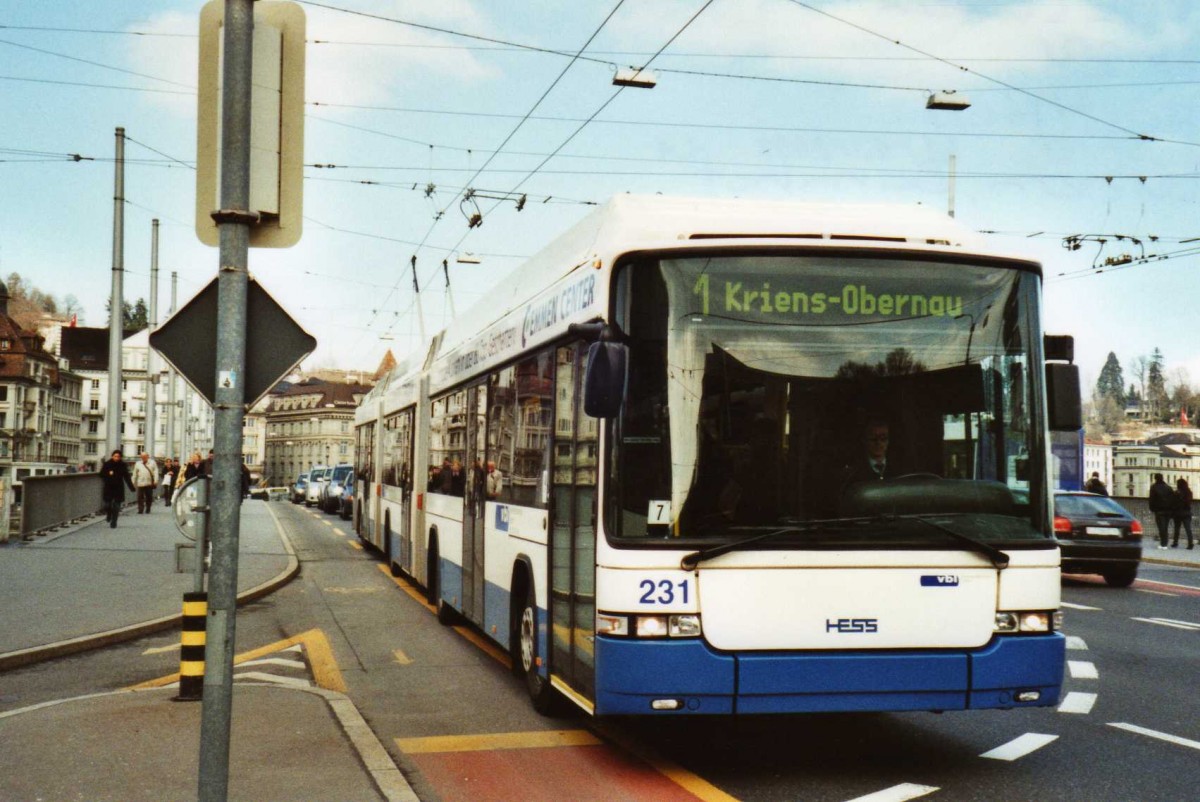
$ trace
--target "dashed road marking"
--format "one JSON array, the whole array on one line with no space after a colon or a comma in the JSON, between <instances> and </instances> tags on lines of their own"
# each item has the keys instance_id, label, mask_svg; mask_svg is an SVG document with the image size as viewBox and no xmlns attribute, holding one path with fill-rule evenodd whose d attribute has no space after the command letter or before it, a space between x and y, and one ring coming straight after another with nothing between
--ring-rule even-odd
<instances>
[{"instance_id":1,"label":"dashed road marking","mask_svg":"<svg viewBox=\"0 0 1200 802\"><path fill-rule=\"evenodd\" d=\"M1057 709L1060 713L1083 714L1085 715L1090 713L1097 699L1097 694L1093 693L1075 692L1069 692L1064 698Z\"/></svg>"},{"instance_id":2,"label":"dashed road marking","mask_svg":"<svg viewBox=\"0 0 1200 802\"><path fill-rule=\"evenodd\" d=\"M393 652L393 656L397 664L402 665L410 665L413 661L402 649L395 649Z\"/></svg>"},{"instance_id":3,"label":"dashed road marking","mask_svg":"<svg viewBox=\"0 0 1200 802\"><path fill-rule=\"evenodd\" d=\"M939 791L937 787L909 783L905 783L863 796L858 797L848 802L904 802L924 796Z\"/></svg>"},{"instance_id":4,"label":"dashed road marking","mask_svg":"<svg viewBox=\"0 0 1200 802\"><path fill-rule=\"evenodd\" d=\"M1027 733L1010 742L980 755L980 757L1011 762L1027 755L1043 747L1056 740L1060 736L1047 734Z\"/></svg>"},{"instance_id":5,"label":"dashed road marking","mask_svg":"<svg viewBox=\"0 0 1200 802\"><path fill-rule=\"evenodd\" d=\"M1099 675L1094 663L1086 661L1067 661L1068 667L1072 678L1079 679L1098 679Z\"/></svg>"},{"instance_id":6,"label":"dashed road marking","mask_svg":"<svg viewBox=\"0 0 1200 802\"><path fill-rule=\"evenodd\" d=\"M142 656L158 654L179 650L181 647L181 643L177 642L167 646L149 648L142 652Z\"/></svg>"},{"instance_id":7,"label":"dashed road marking","mask_svg":"<svg viewBox=\"0 0 1200 802\"><path fill-rule=\"evenodd\" d=\"M1086 643L1081 637L1075 636L1066 636L1066 648L1070 650L1088 650L1088 647Z\"/></svg>"},{"instance_id":8,"label":"dashed road marking","mask_svg":"<svg viewBox=\"0 0 1200 802\"><path fill-rule=\"evenodd\" d=\"M1063 601L1059 603L1061 607L1072 609L1091 611L1100 611L1103 609L1097 607L1079 604L1070 603Z\"/></svg>"},{"instance_id":9,"label":"dashed road marking","mask_svg":"<svg viewBox=\"0 0 1200 802\"><path fill-rule=\"evenodd\" d=\"M551 730L542 731L404 738L395 739L396 746L408 754L524 749L572 746L595 746L604 743L588 730Z\"/></svg>"},{"instance_id":10,"label":"dashed road marking","mask_svg":"<svg viewBox=\"0 0 1200 802\"><path fill-rule=\"evenodd\" d=\"M1141 727L1136 725L1125 723L1109 723L1109 726L1143 735L1190 748L1200 750L1200 742Z\"/></svg>"},{"instance_id":11,"label":"dashed road marking","mask_svg":"<svg viewBox=\"0 0 1200 802\"><path fill-rule=\"evenodd\" d=\"M348 541L348 545L352 548L359 551L363 551L363 546L355 541Z\"/></svg>"},{"instance_id":12,"label":"dashed road marking","mask_svg":"<svg viewBox=\"0 0 1200 802\"><path fill-rule=\"evenodd\" d=\"M1180 596L1180 594L1153 590L1143 588L1134 588L1135 592L1176 598Z\"/></svg>"},{"instance_id":13,"label":"dashed road marking","mask_svg":"<svg viewBox=\"0 0 1200 802\"><path fill-rule=\"evenodd\" d=\"M1168 627L1190 631L1200 631L1200 623L1195 623L1162 618L1152 618L1132 617L1131 620L1155 624Z\"/></svg>"}]
</instances>

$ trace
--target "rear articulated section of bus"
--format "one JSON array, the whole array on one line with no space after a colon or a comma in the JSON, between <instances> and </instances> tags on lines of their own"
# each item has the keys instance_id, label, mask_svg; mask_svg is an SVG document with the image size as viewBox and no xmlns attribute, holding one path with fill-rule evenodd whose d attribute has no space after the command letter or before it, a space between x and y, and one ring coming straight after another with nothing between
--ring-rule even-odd
<instances>
[{"instance_id":1,"label":"rear articulated section of bus","mask_svg":"<svg viewBox=\"0 0 1200 802\"><path fill-rule=\"evenodd\" d=\"M806 567L786 567L787 553L773 552L772 564L752 564L755 554L686 572L598 569L598 622L595 646L597 715L779 713L850 711L932 711L1049 706L1059 703L1066 644L1060 632L1058 552L1046 549L1012 552L1009 568L997 570L971 553L926 552L911 556L935 557L924 565L874 566L860 564L864 555L847 552L803 555Z\"/></svg>"}]
</instances>

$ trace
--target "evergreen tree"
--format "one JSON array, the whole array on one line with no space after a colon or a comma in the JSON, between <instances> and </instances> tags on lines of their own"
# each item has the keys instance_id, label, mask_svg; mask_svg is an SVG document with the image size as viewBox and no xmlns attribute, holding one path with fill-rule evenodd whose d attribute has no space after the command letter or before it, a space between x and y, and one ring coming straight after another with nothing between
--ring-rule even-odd
<instances>
[{"instance_id":1,"label":"evergreen tree","mask_svg":"<svg viewBox=\"0 0 1200 802\"><path fill-rule=\"evenodd\" d=\"M1123 372L1115 353L1110 352L1097 380L1096 391L1097 400L1110 399L1121 409L1125 407L1126 396Z\"/></svg>"},{"instance_id":2,"label":"evergreen tree","mask_svg":"<svg viewBox=\"0 0 1200 802\"><path fill-rule=\"evenodd\" d=\"M1147 373L1147 385L1146 396L1152 419L1161 421L1169 416L1169 398L1166 387L1162 352L1156 347L1150 358Z\"/></svg>"}]
</instances>

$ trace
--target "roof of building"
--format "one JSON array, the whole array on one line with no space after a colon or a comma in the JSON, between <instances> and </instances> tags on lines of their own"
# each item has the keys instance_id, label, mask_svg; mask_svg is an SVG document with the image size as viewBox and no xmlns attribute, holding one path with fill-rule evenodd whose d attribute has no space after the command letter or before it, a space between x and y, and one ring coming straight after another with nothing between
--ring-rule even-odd
<instances>
[{"instance_id":1,"label":"roof of building","mask_svg":"<svg viewBox=\"0 0 1200 802\"><path fill-rule=\"evenodd\" d=\"M1146 439L1146 443L1154 445L1200 445L1200 433L1190 432L1172 432Z\"/></svg>"},{"instance_id":2,"label":"roof of building","mask_svg":"<svg viewBox=\"0 0 1200 802\"><path fill-rule=\"evenodd\" d=\"M370 391L370 385L355 383L331 382L316 378L309 378L288 388L274 397L269 411L284 411L293 407L290 402L299 397L313 397L311 402L299 408L306 409L316 409L334 407L348 408L352 409L357 406L361 397Z\"/></svg>"},{"instance_id":3,"label":"roof of building","mask_svg":"<svg viewBox=\"0 0 1200 802\"><path fill-rule=\"evenodd\" d=\"M5 311L0 308L0 341L6 344L0 346L0 377L9 378L27 377L29 375L25 367L26 360L33 359L49 363L53 371L52 380L56 382L58 363L56 358L44 348L44 338L36 332L24 329ZM0 283L0 306L4 305L7 299L7 289Z\"/></svg>"}]
</instances>

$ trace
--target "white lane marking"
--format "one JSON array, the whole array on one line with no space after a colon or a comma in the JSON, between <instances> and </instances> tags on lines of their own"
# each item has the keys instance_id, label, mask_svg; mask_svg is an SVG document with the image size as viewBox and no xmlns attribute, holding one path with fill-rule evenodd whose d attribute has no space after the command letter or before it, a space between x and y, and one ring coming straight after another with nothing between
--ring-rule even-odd
<instances>
[{"instance_id":1,"label":"white lane marking","mask_svg":"<svg viewBox=\"0 0 1200 802\"><path fill-rule=\"evenodd\" d=\"M1179 597L1181 594L1150 590L1142 588L1134 588L1134 591L1144 593L1169 597Z\"/></svg>"},{"instance_id":2,"label":"white lane marking","mask_svg":"<svg viewBox=\"0 0 1200 802\"><path fill-rule=\"evenodd\" d=\"M276 665L304 670L307 666L303 661L290 660L281 658L265 658L261 659L238 663L238 667L269 665Z\"/></svg>"},{"instance_id":3,"label":"white lane marking","mask_svg":"<svg viewBox=\"0 0 1200 802\"><path fill-rule=\"evenodd\" d=\"M1064 601L1060 601L1060 606L1071 609L1093 611L1100 611L1102 608L1078 604L1069 603Z\"/></svg>"},{"instance_id":4,"label":"white lane marking","mask_svg":"<svg viewBox=\"0 0 1200 802\"><path fill-rule=\"evenodd\" d=\"M980 757L1007 761L1014 761L1056 740L1059 736L1055 735L1032 733L1027 733L1010 742L980 755Z\"/></svg>"},{"instance_id":5,"label":"white lane marking","mask_svg":"<svg viewBox=\"0 0 1200 802\"><path fill-rule=\"evenodd\" d=\"M1180 629L1190 631L1200 631L1200 624L1195 624L1187 622L1180 622L1167 619L1132 617L1132 620Z\"/></svg>"},{"instance_id":6,"label":"white lane marking","mask_svg":"<svg viewBox=\"0 0 1200 802\"><path fill-rule=\"evenodd\" d=\"M307 688L312 687L312 682L306 679L295 678L269 674L264 672L243 672L234 674L234 680L252 680L299 688Z\"/></svg>"},{"instance_id":7,"label":"white lane marking","mask_svg":"<svg viewBox=\"0 0 1200 802\"><path fill-rule=\"evenodd\" d=\"M1136 725L1125 723L1109 723L1109 726L1116 728L1121 729L1198 750L1200 750L1200 742L1141 727Z\"/></svg>"},{"instance_id":8,"label":"white lane marking","mask_svg":"<svg viewBox=\"0 0 1200 802\"><path fill-rule=\"evenodd\" d=\"M1093 693L1073 692L1069 692L1060 704L1057 710L1061 713L1084 714L1090 713L1097 699L1097 694Z\"/></svg>"},{"instance_id":9,"label":"white lane marking","mask_svg":"<svg viewBox=\"0 0 1200 802\"><path fill-rule=\"evenodd\" d=\"M1066 636L1066 648L1072 650L1088 650L1088 647L1085 641L1081 638L1077 636Z\"/></svg>"},{"instance_id":10,"label":"white lane marking","mask_svg":"<svg viewBox=\"0 0 1200 802\"><path fill-rule=\"evenodd\" d=\"M1171 619L1162 617L1157 617L1153 620L1157 621L1177 624L1195 628L1200 628L1200 623L1196 622L1192 622L1175 619Z\"/></svg>"},{"instance_id":11,"label":"white lane marking","mask_svg":"<svg viewBox=\"0 0 1200 802\"><path fill-rule=\"evenodd\" d=\"M850 800L848 802L904 802L936 792L940 788L936 787L909 783L905 783L873 793Z\"/></svg>"},{"instance_id":12,"label":"white lane marking","mask_svg":"<svg viewBox=\"0 0 1200 802\"><path fill-rule=\"evenodd\" d=\"M181 643L175 643L169 646L149 648L142 652L142 656L151 655L179 650L181 647Z\"/></svg>"},{"instance_id":13,"label":"white lane marking","mask_svg":"<svg viewBox=\"0 0 1200 802\"><path fill-rule=\"evenodd\" d=\"M1067 661L1069 670L1072 678L1079 679L1099 679L1098 672L1094 663L1086 661Z\"/></svg>"}]
</instances>

